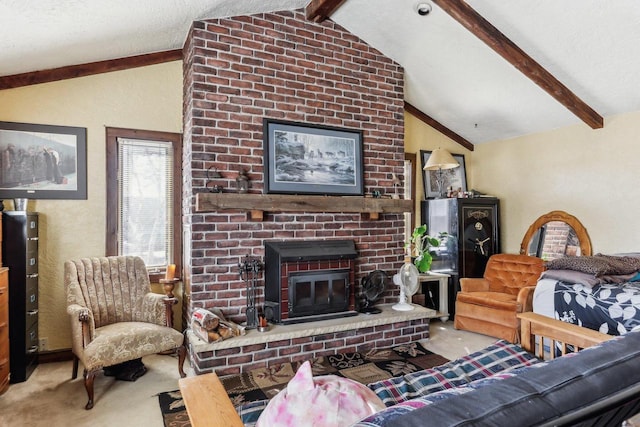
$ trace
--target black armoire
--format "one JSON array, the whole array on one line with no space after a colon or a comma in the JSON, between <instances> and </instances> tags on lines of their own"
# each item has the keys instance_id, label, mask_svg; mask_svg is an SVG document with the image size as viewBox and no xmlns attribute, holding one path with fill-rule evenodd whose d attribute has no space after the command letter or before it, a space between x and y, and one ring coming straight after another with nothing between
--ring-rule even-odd
<instances>
[{"instance_id":1,"label":"black armoire","mask_svg":"<svg viewBox=\"0 0 640 427\"><path fill-rule=\"evenodd\" d=\"M454 198L432 199L421 202L421 213L422 223L427 225L429 235L436 237L443 232L448 233L448 237L442 240L441 246L436 249L431 271L446 273L452 276L449 285L448 297L449 301L449 311L452 318L455 314L455 297L459 289L459 278L470 277L482 277L489 257L500 251L499 214L499 200L495 198Z\"/></svg>"},{"instance_id":2,"label":"black armoire","mask_svg":"<svg viewBox=\"0 0 640 427\"><path fill-rule=\"evenodd\" d=\"M3 227L2 253L4 266L9 267L9 334L11 383L17 383L25 381L31 374L38 363L38 233L38 214L34 212L16 211L5 211L2 216Z\"/></svg>"}]
</instances>

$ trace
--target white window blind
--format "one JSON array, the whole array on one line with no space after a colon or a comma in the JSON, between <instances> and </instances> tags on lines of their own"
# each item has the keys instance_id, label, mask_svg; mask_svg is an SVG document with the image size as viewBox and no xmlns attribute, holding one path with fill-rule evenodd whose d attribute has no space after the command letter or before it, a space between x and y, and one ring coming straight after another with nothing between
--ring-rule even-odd
<instances>
[{"instance_id":1,"label":"white window blind","mask_svg":"<svg viewBox=\"0 0 640 427\"><path fill-rule=\"evenodd\" d=\"M118 225L118 252L122 255L136 255L142 257L148 268L161 267L170 264L173 258L173 161L173 150L171 142L118 138L118 192L119 202Z\"/></svg>"}]
</instances>

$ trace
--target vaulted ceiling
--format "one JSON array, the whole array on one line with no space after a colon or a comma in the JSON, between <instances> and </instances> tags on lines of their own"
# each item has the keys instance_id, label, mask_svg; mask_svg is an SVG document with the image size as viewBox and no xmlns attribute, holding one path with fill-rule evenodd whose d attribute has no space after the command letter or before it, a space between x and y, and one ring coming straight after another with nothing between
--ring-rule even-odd
<instances>
[{"instance_id":1,"label":"vaulted ceiling","mask_svg":"<svg viewBox=\"0 0 640 427\"><path fill-rule=\"evenodd\" d=\"M84 0L3 0L0 4L0 89L56 79L62 66L68 76L83 75L90 66L67 67L102 61L94 70L111 70L130 63L112 60L139 55L139 64L177 59L192 20L306 8L309 18L319 21L328 17L402 65L405 70L407 109L472 150L474 144L539 132L575 124L597 131L613 115L640 110L640 2L633 0L600 1L592 0L424 0L178 0L111 0L107 2L88 2ZM424 16L417 13L417 6L425 2L432 10Z\"/></svg>"}]
</instances>

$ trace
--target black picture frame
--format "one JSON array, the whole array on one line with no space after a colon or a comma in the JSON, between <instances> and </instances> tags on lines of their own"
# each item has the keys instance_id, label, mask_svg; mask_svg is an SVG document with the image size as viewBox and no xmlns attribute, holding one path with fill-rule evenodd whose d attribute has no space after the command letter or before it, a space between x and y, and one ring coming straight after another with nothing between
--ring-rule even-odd
<instances>
[{"instance_id":1,"label":"black picture frame","mask_svg":"<svg viewBox=\"0 0 640 427\"><path fill-rule=\"evenodd\" d=\"M444 178L443 191L446 191L446 188L450 186L455 190L461 187L461 191L467 191L466 171L464 155L452 153L453 158L461 165L456 168L443 170ZM423 170L432 152L427 150L420 150L421 163L423 180L424 193L425 199L436 198L440 197L436 180L436 175L437 171L433 170Z\"/></svg>"},{"instance_id":2,"label":"black picture frame","mask_svg":"<svg viewBox=\"0 0 640 427\"><path fill-rule=\"evenodd\" d=\"M0 199L20 198L37 199L87 199L87 128L10 122L0 122Z\"/></svg>"},{"instance_id":3,"label":"black picture frame","mask_svg":"<svg viewBox=\"0 0 640 427\"><path fill-rule=\"evenodd\" d=\"M264 187L266 193L319 195L364 195L363 146L362 131L268 119L263 120L264 173Z\"/></svg>"}]
</instances>

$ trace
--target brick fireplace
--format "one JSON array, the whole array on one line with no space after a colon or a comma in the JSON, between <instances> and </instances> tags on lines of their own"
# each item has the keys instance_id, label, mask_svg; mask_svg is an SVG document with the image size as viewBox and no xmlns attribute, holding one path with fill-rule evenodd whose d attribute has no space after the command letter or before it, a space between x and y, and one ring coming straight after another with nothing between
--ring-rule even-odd
<instances>
[{"instance_id":1,"label":"brick fireplace","mask_svg":"<svg viewBox=\"0 0 640 427\"><path fill-rule=\"evenodd\" d=\"M184 312L187 316L196 307L219 308L231 321L244 322L246 287L239 274L238 261L246 255L265 260L265 241L328 240L352 240L359 255L352 262L356 296L360 280L374 269L396 272L402 263L404 220L402 213L382 213L376 221L360 213L338 212L266 212L261 220L255 221L243 210L196 211L196 193L207 192L207 170L215 169L222 175L209 185L219 185L226 192L236 192L235 179L242 169L250 179L249 193L262 193L264 188L263 119L268 118L363 131L364 192L380 191L383 195L394 194L393 175L403 176L404 150L404 120L403 71L400 66L330 20L320 23L306 21L302 10L195 21L184 45L184 89L183 210L187 306ZM295 347L291 353L276 351L276 358L301 357L319 352L335 352L347 348L361 349L375 345L373 334L383 339L385 332L352 330L309 337L310 347L304 351L288 340L286 345ZM227 352L238 354L239 360L233 363L210 350L190 348L191 362L198 373L231 365L237 371L252 364L265 363L273 354L254 361L251 349L240 346ZM429 336L423 321L410 320L411 339ZM408 323L391 321L383 328L399 335ZM381 303L397 302L398 290L393 286L383 296ZM259 310L264 306L264 278L260 279L257 298Z\"/></svg>"}]
</instances>

